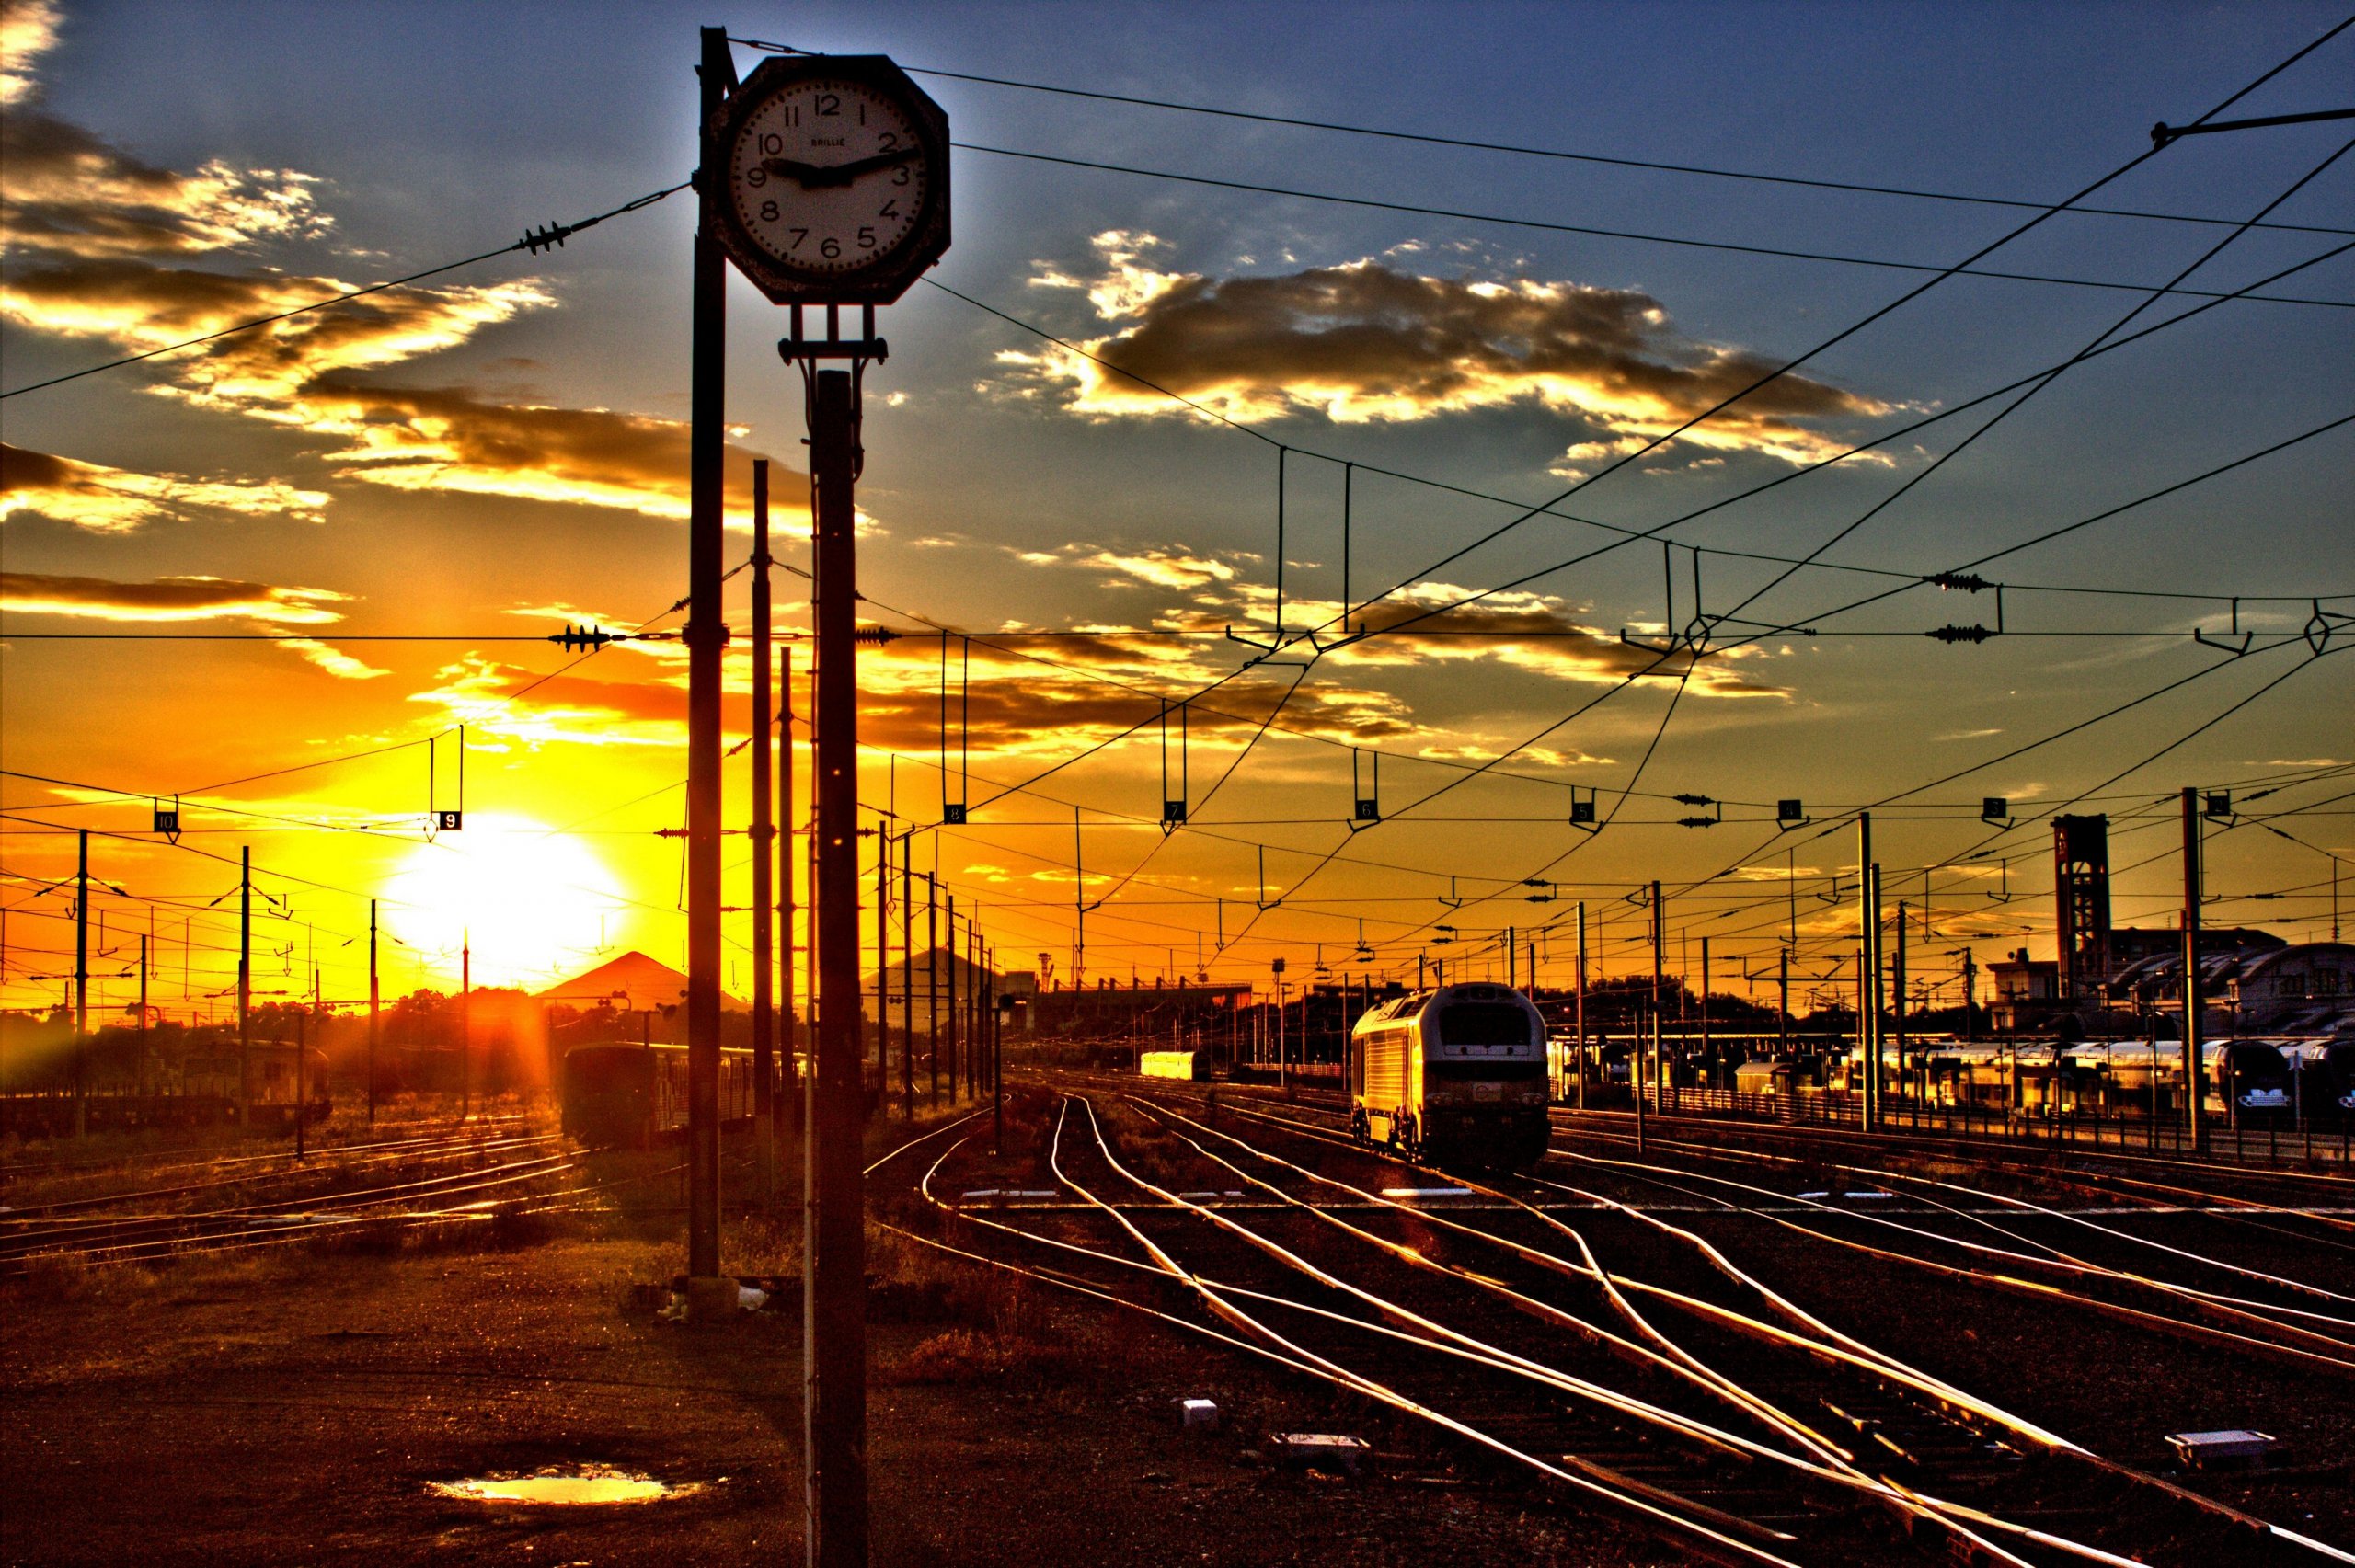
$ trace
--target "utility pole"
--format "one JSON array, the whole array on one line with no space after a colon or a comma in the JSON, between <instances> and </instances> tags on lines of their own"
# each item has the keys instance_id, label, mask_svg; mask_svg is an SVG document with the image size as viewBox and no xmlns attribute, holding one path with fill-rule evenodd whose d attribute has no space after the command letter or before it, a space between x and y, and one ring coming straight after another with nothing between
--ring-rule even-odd
<instances>
[{"instance_id":1,"label":"utility pole","mask_svg":"<svg viewBox=\"0 0 2355 1568\"><path fill-rule=\"evenodd\" d=\"M1893 962L1891 976L1892 1025L1901 1093L1912 1081L1908 1075L1906 1014L1906 974L1908 904L1901 899L1895 909ZM1913 1113L1918 1117L1918 1103Z\"/></svg>"},{"instance_id":2,"label":"utility pole","mask_svg":"<svg viewBox=\"0 0 2355 1568\"><path fill-rule=\"evenodd\" d=\"M77 1043L77 1084L79 1076L78 1059L81 1039L87 1032L88 944L89 894L88 830L85 829L77 831L78 861L75 908L75 1033Z\"/></svg>"},{"instance_id":3,"label":"utility pole","mask_svg":"<svg viewBox=\"0 0 2355 1568\"><path fill-rule=\"evenodd\" d=\"M754 1163L757 1199L764 1209L773 1206L775 1198L775 1085L774 908L775 831L773 822L773 732L771 679L771 556L769 536L769 461L757 458L753 464L752 688L751 696L752 741L751 771L752 861L752 876L753 971L752 1041Z\"/></svg>"},{"instance_id":4,"label":"utility pole","mask_svg":"<svg viewBox=\"0 0 2355 1568\"><path fill-rule=\"evenodd\" d=\"M1577 1091L1577 1108L1583 1112L1586 1107L1586 1093L1588 1041L1586 1010L1588 979L1587 969L1588 944L1586 904L1581 900L1577 904L1576 1018L1578 1079Z\"/></svg>"},{"instance_id":5,"label":"utility pole","mask_svg":"<svg viewBox=\"0 0 2355 1568\"><path fill-rule=\"evenodd\" d=\"M877 1050L877 1102L879 1113L888 1108L889 1073L888 1035L889 921L890 841L890 816L879 816L877 824L878 863L876 870ZM909 853L909 840L902 838L902 854L903 864Z\"/></svg>"},{"instance_id":6,"label":"utility pole","mask_svg":"<svg viewBox=\"0 0 2355 1568\"><path fill-rule=\"evenodd\" d=\"M718 1277L720 1207L719 1088L722 844L721 728L726 629L723 614L725 402L725 258L714 228L725 176L715 149L703 145L698 176L698 222L691 255L689 618L683 634L689 654L687 821L687 917L688 1171L687 1264L690 1310L699 1315L733 1310L736 1290ZM707 29L702 33L699 126L708 127L736 81L724 29Z\"/></svg>"},{"instance_id":7,"label":"utility pole","mask_svg":"<svg viewBox=\"0 0 2355 1568\"><path fill-rule=\"evenodd\" d=\"M1697 1001L1700 1036L1700 1052L1702 1059L1708 1064L1712 1076L1716 1076L1716 1064L1711 1047L1708 999L1710 978L1710 938L1705 935L1701 939L1700 971L1700 990Z\"/></svg>"},{"instance_id":8,"label":"utility pole","mask_svg":"<svg viewBox=\"0 0 2355 1568\"><path fill-rule=\"evenodd\" d=\"M306 1158L307 1084L306 1079L308 1013L299 1011L296 1015L297 1039L295 1043L294 1114L296 1157L299 1163Z\"/></svg>"},{"instance_id":9,"label":"utility pole","mask_svg":"<svg viewBox=\"0 0 2355 1568\"><path fill-rule=\"evenodd\" d=\"M939 914L940 910L939 888L936 878L927 875L927 950L926 956L927 1004L926 1035L930 1058L930 1104L936 1109L940 1102L941 1080L941 1007L938 960L940 949Z\"/></svg>"},{"instance_id":10,"label":"utility pole","mask_svg":"<svg viewBox=\"0 0 2355 1568\"><path fill-rule=\"evenodd\" d=\"M379 1033L378 911L376 899L372 897L370 904L369 945L369 1011L367 1042L366 1096L368 1122L373 1126L376 1109L376 1059Z\"/></svg>"},{"instance_id":11,"label":"utility pole","mask_svg":"<svg viewBox=\"0 0 2355 1568\"><path fill-rule=\"evenodd\" d=\"M249 845L241 848L239 952L236 996L239 1045L239 1125L241 1131L251 1128L250 1023L249 1018L251 986L251 875Z\"/></svg>"},{"instance_id":12,"label":"utility pole","mask_svg":"<svg viewBox=\"0 0 2355 1568\"><path fill-rule=\"evenodd\" d=\"M1647 1064L1643 1040L1638 1036L1635 1052L1638 1064L1636 1104L1637 1150L1640 1155L1645 1150L1645 1099L1650 1073L1658 1070L1660 1041L1661 995L1663 978L1664 913L1660 883L1655 879L1649 884L1652 970L1650 1002L1651 1051Z\"/></svg>"},{"instance_id":13,"label":"utility pole","mask_svg":"<svg viewBox=\"0 0 2355 1568\"><path fill-rule=\"evenodd\" d=\"M994 1156L1003 1153L1004 1107L1002 1075L1002 1040L1003 1013L996 991L997 979L993 950L985 950L985 961L992 976L990 1008L991 1081L994 1099Z\"/></svg>"},{"instance_id":14,"label":"utility pole","mask_svg":"<svg viewBox=\"0 0 2355 1568\"><path fill-rule=\"evenodd\" d=\"M913 1121L914 1020L913 1015L913 921L912 854L903 847L901 862L902 953L902 1043L901 1083L903 1121Z\"/></svg>"},{"instance_id":15,"label":"utility pole","mask_svg":"<svg viewBox=\"0 0 2355 1568\"><path fill-rule=\"evenodd\" d=\"M86 828L77 832L78 862L75 914L75 1035L72 1063L75 1103L75 1135L77 1139L86 1135L86 1083L87 1014L89 889L88 855L88 832Z\"/></svg>"},{"instance_id":16,"label":"utility pole","mask_svg":"<svg viewBox=\"0 0 2355 1568\"><path fill-rule=\"evenodd\" d=\"M809 370L810 448L818 572L818 774L820 1032L810 1096L805 1267L806 1476L813 1534L812 1563L864 1564L867 1558L865 1256L856 841L857 732L853 478L858 460L856 410L852 372L814 369ZM706 35L708 48L727 46Z\"/></svg>"},{"instance_id":17,"label":"utility pole","mask_svg":"<svg viewBox=\"0 0 2355 1568\"><path fill-rule=\"evenodd\" d=\"M2183 958L2183 1072L2191 1149L2195 1155L2206 1150L2205 1130L2201 1114L2204 1096L2203 998L2200 960L2200 905L2202 878L2200 827L2196 789L2185 788L2181 790L2182 845L2184 903L2182 921Z\"/></svg>"},{"instance_id":18,"label":"utility pole","mask_svg":"<svg viewBox=\"0 0 2355 1568\"><path fill-rule=\"evenodd\" d=\"M1778 963L1778 1050L1783 1053L1788 1053L1790 1042L1789 962L1791 950L1786 946L1780 950Z\"/></svg>"},{"instance_id":19,"label":"utility pole","mask_svg":"<svg viewBox=\"0 0 2355 1568\"><path fill-rule=\"evenodd\" d=\"M778 784L782 830L779 888L782 1024L779 1119L795 1125L801 1102L796 1052L800 1035L796 1014L797 978L794 802L794 773L791 645L781 647L777 717L780 733Z\"/></svg>"},{"instance_id":20,"label":"utility pole","mask_svg":"<svg viewBox=\"0 0 2355 1568\"><path fill-rule=\"evenodd\" d=\"M1885 1122L1885 1040L1882 1031L1882 1011L1884 1003L1884 934L1881 924L1882 891L1880 864L1875 861L1867 869L1867 898L1871 920L1867 941L1868 978L1866 996L1871 1018L1871 1058L1867 1071L1869 1089L1867 1103L1870 1128L1876 1130Z\"/></svg>"},{"instance_id":21,"label":"utility pole","mask_svg":"<svg viewBox=\"0 0 2355 1568\"><path fill-rule=\"evenodd\" d=\"M953 893L946 895L947 952L950 967L942 987L948 1008L948 1097L953 1106L959 1096L959 1060L961 1048L956 952L958 945L956 904Z\"/></svg>"},{"instance_id":22,"label":"utility pole","mask_svg":"<svg viewBox=\"0 0 2355 1568\"><path fill-rule=\"evenodd\" d=\"M462 933L462 983L460 1033L458 1050L461 1082L461 1123L471 1118L471 1013L470 934L469 931Z\"/></svg>"},{"instance_id":23,"label":"utility pole","mask_svg":"<svg viewBox=\"0 0 2355 1568\"><path fill-rule=\"evenodd\" d=\"M1876 1125L1878 1056L1877 988L1878 933L1878 901L1870 869L1872 863L1871 818L1868 812L1858 813L1858 954L1859 957L1857 1047L1863 1080L1859 1123L1864 1130L1872 1130Z\"/></svg>"}]
</instances>

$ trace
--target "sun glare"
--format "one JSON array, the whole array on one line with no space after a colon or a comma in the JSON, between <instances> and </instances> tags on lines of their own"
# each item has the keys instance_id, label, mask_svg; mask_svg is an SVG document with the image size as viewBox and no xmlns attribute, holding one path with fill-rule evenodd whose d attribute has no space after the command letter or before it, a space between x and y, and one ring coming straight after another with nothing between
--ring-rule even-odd
<instances>
[{"instance_id":1,"label":"sun glare","mask_svg":"<svg viewBox=\"0 0 2355 1568\"><path fill-rule=\"evenodd\" d=\"M621 888L610 872L589 848L529 818L469 814L464 830L442 833L412 850L392 879L385 924L424 957L431 969L455 977L461 943L471 940L473 983L538 988L598 960L597 948Z\"/></svg>"}]
</instances>

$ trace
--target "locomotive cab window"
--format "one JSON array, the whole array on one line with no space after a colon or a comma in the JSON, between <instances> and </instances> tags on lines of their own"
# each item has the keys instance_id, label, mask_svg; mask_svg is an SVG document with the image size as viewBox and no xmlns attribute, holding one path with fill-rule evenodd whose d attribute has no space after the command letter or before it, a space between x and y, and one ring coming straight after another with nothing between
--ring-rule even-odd
<instances>
[{"instance_id":1,"label":"locomotive cab window","mask_svg":"<svg viewBox=\"0 0 2355 1568\"><path fill-rule=\"evenodd\" d=\"M1531 1028L1528 1013L1518 1004L1498 1001L1453 1001L1442 1008L1439 1013L1438 1036L1442 1045L1526 1046L1531 1043Z\"/></svg>"}]
</instances>

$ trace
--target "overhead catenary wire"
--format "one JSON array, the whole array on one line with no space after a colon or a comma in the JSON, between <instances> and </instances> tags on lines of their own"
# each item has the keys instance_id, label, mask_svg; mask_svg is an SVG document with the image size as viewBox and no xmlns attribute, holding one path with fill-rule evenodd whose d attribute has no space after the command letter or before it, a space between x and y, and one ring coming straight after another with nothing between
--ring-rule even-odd
<instances>
[{"instance_id":1,"label":"overhead catenary wire","mask_svg":"<svg viewBox=\"0 0 2355 1568\"><path fill-rule=\"evenodd\" d=\"M2046 204L2030 200L1738 169L1428 133L1143 97L925 66L902 66L914 74L1051 95L1250 122L1347 134L1387 141L1731 180L1961 204L2035 210ZM2234 219L2133 209L2083 207L2074 210L2085 215L2195 224L2231 225ZM814 52L776 42L731 36L730 43L775 52L798 54ZM2317 225L2268 224L2297 232L2348 234L2355 231Z\"/></svg>"},{"instance_id":2,"label":"overhead catenary wire","mask_svg":"<svg viewBox=\"0 0 2355 1568\"><path fill-rule=\"evenodd\" d=\"M1320 191L964 142L951 142L959 150L1015 159L1245 192L1418 216L1656 245L1882 269L1931 273L1941 279L1953 276L2115 292L2142 292L2152 285L2127 280L2082 278L1849 255L1756 244L1639 232ZM2248 293L2236 296L2253 302L2335 309L2355 309L2355 300ZM2218 291L2175 287L2162 291L2173 295L2216 300L2231 297Z\"/></svg>"}]
</instances>

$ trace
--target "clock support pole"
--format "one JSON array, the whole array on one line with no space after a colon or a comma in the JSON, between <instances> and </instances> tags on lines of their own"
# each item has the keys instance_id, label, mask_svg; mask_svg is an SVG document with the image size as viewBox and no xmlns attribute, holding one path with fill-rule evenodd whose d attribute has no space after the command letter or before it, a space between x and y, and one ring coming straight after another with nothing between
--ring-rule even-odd
<instances>
[{"instance_id":1,"label":"clock support pole","mask_svg":"<svg viewBox=\"0 0 2355 1568\"><path fill-rule=\"evenodd\" d=\"M814 1568L865 1568L868 1557L863 1141L866 1105L858 910L856 606L854 486L861 465L859 404L864 365L884 352L867 307L862 339L843 339L836 307L827 306L827 337L806 338L796 305L793 336L779 344L780 353L801 367L807 390L816 585L815 759L817 864L815 965L819 1002L812 1072L809 1076L805 1178L805 1474L810 1564ZM821 360L849 360L850 370L820 370Z\"/></svg>"}]
</instances>

